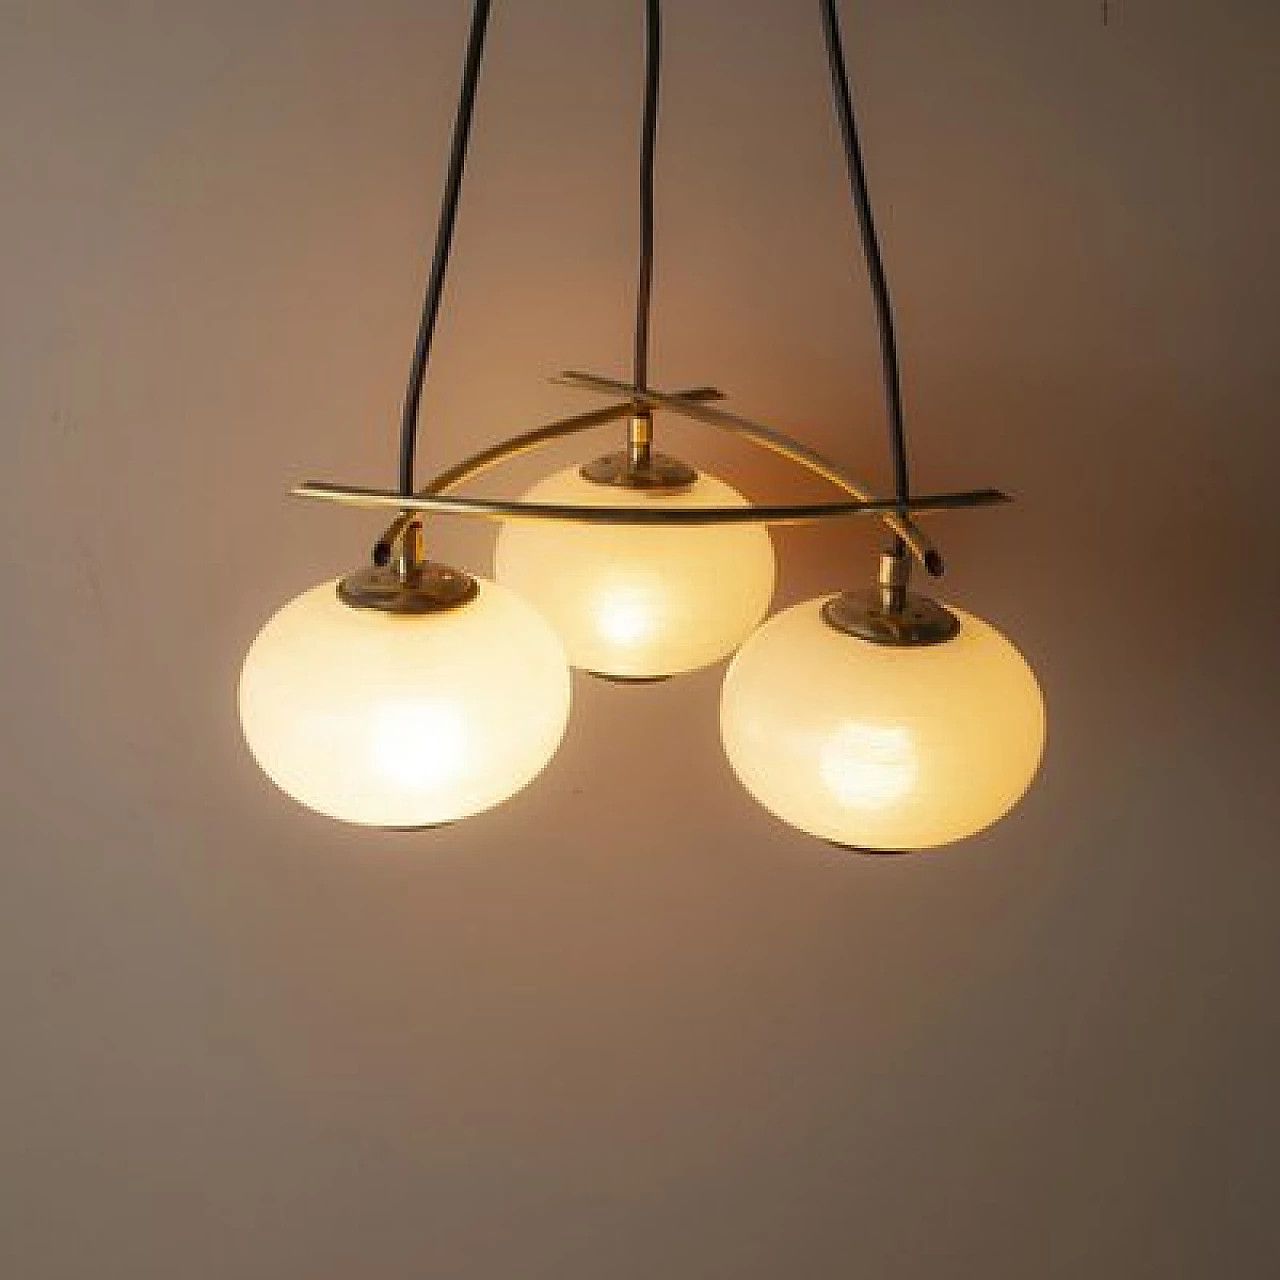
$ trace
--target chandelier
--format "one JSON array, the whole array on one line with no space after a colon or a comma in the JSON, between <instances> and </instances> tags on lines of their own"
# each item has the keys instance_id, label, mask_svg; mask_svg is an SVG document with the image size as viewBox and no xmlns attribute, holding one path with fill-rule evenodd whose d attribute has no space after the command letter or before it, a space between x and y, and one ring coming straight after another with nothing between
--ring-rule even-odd
<instances>
[{"instance_id":1,"label":"chandelier","mask_svg":"<svg viewBox=\"0 0 1280 1280\"><path fill-rule=\"evenodd\" d=\"M294 494L349 506L386 509L390 522L366 567L304 591L268 620L247 653L239 685L239 714L250 751L271 780L299 803L337 820L383 828L429 828L472 816L503 802L532 781L554 756L567 726L571 696L570 667L642 687L730 658L720 702L721 738L730 766L750 796L786 824L829 842L870 853L924 849L964 838L1002 818L1030 786L1044 749L1044 707L1036 679L1014 646L981 618L909 589L913 564L937 579L944 561L917 518L931 512L1005 502L995 489L924 495L911 491L891 299L869 201L835 0L819 0L833 95L878 325L894 488L880 497L794 437L726 410L713 386L659 391L649 377L654 181L661 46L660 0L646 0L646 58L640 169L640 248L633 363L629 380L567 371L554 381L605 401L597 408L520 433L454 465L420 487L414 471L421 402L448 267L490 10L489 0L475 0L437 236L403 409L396 489L305 482ZM890 537L868 586L807 600L768 618L777 565L768 526L851 519L880 519ZM828 502L753 504L727 482L655 448L655 420L668 413L761 447L826 481L836 492ZM463 495L459 488L512 457L610 422L625 431L617 450L549 475L518 500ZM435 562L427 554L423 517L445 513L500 521L492 579Z\"/></svg>"}]
</instances>

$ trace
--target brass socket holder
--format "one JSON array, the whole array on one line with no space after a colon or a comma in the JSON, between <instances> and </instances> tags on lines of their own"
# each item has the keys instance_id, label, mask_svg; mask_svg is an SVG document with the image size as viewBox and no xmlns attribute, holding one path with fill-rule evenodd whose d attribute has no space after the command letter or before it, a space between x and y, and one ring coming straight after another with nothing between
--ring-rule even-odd
<instances>
[{"instance_id":1,"label":"brass socket holder","mask_svg":"<svg viewBox=\"0 0 1280 1280\"><path fill-rule=\"evenodd\" d=\"M877 585L873 588L843 593L827 601L821 612L823 620L835 630L875 644L893 647L919 647L945 643L960 633L959 619L935 600L909 591L910 558L886 553L880 559Z\"/></svg>"},{"instance_id":2,"label":"brass socket holder","mask_svg":"<svg viewBox=\"0 0 1280 1280\"><path fill-rule=\"evenodd\" d=\"M658 493L687 491L697 480L699 474L684 462L653 450L652 413L638 410L629 419L627 446L625 450L607 454L583 466L579 473L591 483Z\"/></svg>"},{"instance_id":3,"label":"brass socket holder","mask_svg":"<svg viewBox=\"0 0 1280 1280\"><path fill-rule=\"evenodd\" d=\"M346 576L338 584L337 595L349 607L411 616L432 614L464 606L479 595L479 585L475 579L460 570L426 559L421 519L413 518L403 523L388 563L374 564Z\"/></svg>"}]
</instances>

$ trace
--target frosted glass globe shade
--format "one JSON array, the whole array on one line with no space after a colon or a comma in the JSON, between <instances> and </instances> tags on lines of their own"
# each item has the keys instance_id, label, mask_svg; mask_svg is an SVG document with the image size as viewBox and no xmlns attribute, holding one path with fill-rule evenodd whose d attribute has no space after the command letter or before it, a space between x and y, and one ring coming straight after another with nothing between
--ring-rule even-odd
<instances>
[{"instance_id":1,"label":"frosted glass globe shade","mask_svg":"<svg viewBox=\"0 0 1280 1280\"><path fill-rule=\"evenodd\" d=\"M346 822L396 828L428 826L463 818L499 804L531 781L549 762L564 735L570 703L570 674L560 641L536 612L506 588L482 579L478 596L465 605L431 614L409 616L347 606L338 599L335 581L318 586L290 601L264 625L245 658L239 686L240 717L246 739L258 764L281 789L308 808Z\"/></svg>"},{"instance_id":2,"label":"frosted glass globe shade","mask_svg":"<svg viewBox=\"0 0 1280 1280\"><path fill-rule=\"evenodd\" d=\"M672 527L555 524L529 521L504 524L499 534L495 554L496 578L529 600L557 630L573 665L600 674L622 678L652 678L692 671L731 654L766 614L773 592L776 568L772 542L764 526ZM524 495L528 501L593 506L657 507L748 506L747 499L726 483L703 472L688 490L645 491L595 483L584 478L576 465L543 479Z\"/></svg>"},{"instance_id":3,"label":"frosted glass globe shade","mask_svg":"<svg viewBox=\"0 0 1280 1280\"><path fill-rule=\"evenodd\" d=\"M1033 673L1019 653L998 631L980 619L951 608L961 624L959 635L943 644L903 648L875 644L834 630L820 617L824 598L804 602L775 616L744 644L727 671L721 702L721 736L731 766L751 796L782 821L825 840L852 847L886 851L923 849L964 838L997 821L1022 797L1037 771L1046 734L1043 700Z\"/></svg>"}]
</instances>

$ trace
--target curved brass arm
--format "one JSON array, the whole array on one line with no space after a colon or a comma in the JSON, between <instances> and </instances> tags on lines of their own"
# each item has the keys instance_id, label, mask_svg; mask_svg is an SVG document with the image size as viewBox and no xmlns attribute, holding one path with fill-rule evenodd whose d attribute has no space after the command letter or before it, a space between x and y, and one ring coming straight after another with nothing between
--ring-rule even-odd
<instances>
[{"instance_id":1,"label":"curved brass arm","mask_svg":"<svg viewBox=\"0 0 1280 1280\"><path fill-rule=\"evenodd\" d=\"M635 411L634 399L629 400L589 412L563 418L508 439L479 452L440 472L418 492L420 496L436 496L448 493L467 481L499 464L553 441L625 418ZM385 530L374 547L373 558L376 564L388 564L396 543L413 516L407 509ZM720 399L723 394L715 388L701 387L678 393L684 398L694 401Z\"/></svg>"},{"instance_id":2,"label":"curved brass arm","mask_svg":"<svg viewBox=\"0 0 1280 1280\"><path fill-rule=\"evenodd\" d=\"M393 491L308 481L292 489L293 495L360 507L394 509L409 512L436 511L506 520L525 519L600 525L687 526L764 523L769 524L800 524L865 515L885 516L901 509L896 499L849 500L844 502L730 507L607 507L552 504L522 501L423 494L406 497ZM909 511L933 511L991 505L1010 500L1003 493L989 489L913 497L905 504Z\"/></svg>"},{"instance_id":3,"label":"curved brass arm","mask_svg":"<svg viewBox=\"0 0 1280 1280\"><path fill-rule=\"evenodd\" d=\"M599 393L627 395L647 407L665 409L748 440L799 465L864 503L872 501L872 493L847 475L833 462L785 434L721 409L695 403L683 395L662 393L648 389L641 391L618 381L575 371L566 371L553 382ZM942 557L926 534L894 505L890 504L882 513L885 523L902 539L932 576L940 576L944 568Z\"/></svg>"},{"instance_id":4,"label":"curved brass arm","mask_svg":"<svg viewBox=\"0 0 1280 1280\"><path fill-rule=\"evenodd\" d=\"M782 432L704 403L722 396L715 388L706 387L668 394L580 372L566 372L553 381L580 389L627 397L603 408L554 421L487 448L441 472L411 498L388 491L310 482L294 488L294 495L365 507L398 509L399 514L375 546L374 560L386 564L397 540L414 516L426 510L501 519L530 519L601 525L801 524L866 515L878 516L899 535L932 575L940 576L944 564L933 543L908 513L972 507L1009 501L1005 494L989 489L919 497L902 504L894 499L878 498L827 458ZM621 508L574 506L449 496L464 482L501 463L553 441L627 417L638 409L664 409L732 434L791 461L852 497L842 502L691 508Z\"/></svg>"},{"instance_id":5,"label":"curved brass arm","mask_svg":"<svg viewBox=\"0 0 1280 1280\"><path fill-rule=\"evenodd\" d=\"M588 429L624 419L634 412L636 407L634 399L629 400L594 411L559 420L514 437L480 452L437 474L420 493L427 494L444 494L482 472L511 458L530 451L544 444ZM693 402L720 399L723 394L715 388L703 387L677 393L682 398Z\"/></svg>"}]
</instances>

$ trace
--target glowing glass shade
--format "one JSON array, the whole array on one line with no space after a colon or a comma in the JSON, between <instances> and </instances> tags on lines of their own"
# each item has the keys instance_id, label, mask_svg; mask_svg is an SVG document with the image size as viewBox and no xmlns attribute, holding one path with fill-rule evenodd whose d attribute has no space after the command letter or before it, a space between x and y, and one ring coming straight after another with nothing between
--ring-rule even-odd
<instances>
[{"instance_id":1,"label":"glowing glass shade","mask_svg":"<svg viewBox=\"0 0 1280 1280\"><path fill-rule=\"evenodd\" d=\"M337 598L335 582L319 585L286 604L262 629L246 656L239 687L240 716L245 736L257 763L282 790L311 809L346 822L388 827L419 827L460 819L499 804L531 781L550 761L564 733L570 704L570 677L562 646L548 625L513 592L482 579L478 596L466 605L434 614L411 616L348 607Z\"/></svg>"},{"instance_id":2,"label":"glowing glass shade","mask_svg":"<svg viewBox=\"0 0 1280 1280\"><path fill-rule=\"evenodd\" d=\"M588 526L519 521L502 526L495 553L496 577L529 600L557 630L573 665L593 672L625 678L653 678L697 669L729 655L751 632L768 610L775 580L775 559L769 533L761 526L684 527ZM598 506L747 506L747 499L719 479L702 473L688 490L657 493L588 482L574 466L543 479L524 496L529 501Z\"/></svg>"},{"instance_id":3,"label":"glowing glass shade","mask_svg":"<svg viewBox=\"0 0 1280 1280\"><path fill-rule=\"evenodd\" d=\"M1022 797L1037 771L1046 734L1043 702L1036 680L1018 651L990 624L952 608L962 627L958 636L944 643L904 649L875 644L833 630L819 615L825 600L816 598L778 614L746 642L728 669L722 694L721 725L724 747L736 775L756 800L780 819L817 837L848 846L879 850L921 849L961 839L997 821Z\"/></svg>"}]
</instances>

